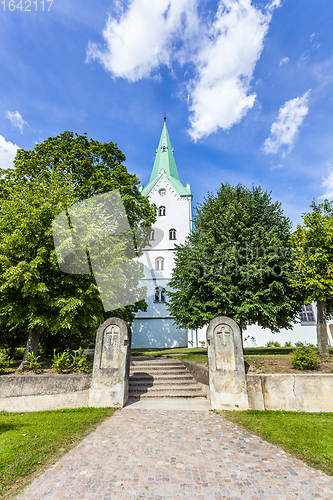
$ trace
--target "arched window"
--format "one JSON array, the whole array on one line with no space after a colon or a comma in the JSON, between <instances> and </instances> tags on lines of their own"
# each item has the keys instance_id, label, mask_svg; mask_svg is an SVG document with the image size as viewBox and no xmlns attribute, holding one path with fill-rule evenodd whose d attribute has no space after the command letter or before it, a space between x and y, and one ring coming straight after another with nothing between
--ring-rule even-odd
<instances>
[{"instance_id":1,"label":"arched window","mask_svg":"<svg viewBox=\"0 0 333 500\"><path fill-rule=\"evenodd\" d=\"M156 240L155 239L155 230L152 230L149 236L149 240L152 241Z\"/></svg>"},{"instance_id":2,"label":"arched window","mask_svg":"<svg viewBox=\"0 0 333 500\"><path fill-rule=\"evenodd\" d=\"M170 229L169 232L169 240L176 240L176 230L174 229Z\"/></svg>"},{"instance_id":3,"label":"arched window","mask_svg":"<svg viewBox=\"0 0 333 500\"><path fill-rule=\"evenodd\" d=\"M162 147L162 152L166 152L167 151L167 147L166 144L163 144Z\"/></svg>"},{"instance_id":4,"label":"arched window","mask_svg":"<svg viewBox=\"0 0 333 500\"><path fill-rule=\"evenodd\" d=\"M158 209L158 215L161 216L165 216L166 214L166 207L164 206L160 206Z\"/></svg>"},{"instance_id":5,"label":"arched window","mask_svg":"<svg viewBox=\"0 0 333 500\"><path fill-rule=\"evenodd\" d=\"M164 270L164 258L162 257L158 257L157 259L156 257L155 264L155 270Z\"/></svg>"},{"instance_id":6,"label":"arched window","mask_svg":"<svg viewBox=\"0 0 333 500\"><path fill-rule=\"evenodd\" d=\"M165 289L162 287L156 287L155 289L155 293L154 302L165 302Z\"/></svg>"}]
</instances>

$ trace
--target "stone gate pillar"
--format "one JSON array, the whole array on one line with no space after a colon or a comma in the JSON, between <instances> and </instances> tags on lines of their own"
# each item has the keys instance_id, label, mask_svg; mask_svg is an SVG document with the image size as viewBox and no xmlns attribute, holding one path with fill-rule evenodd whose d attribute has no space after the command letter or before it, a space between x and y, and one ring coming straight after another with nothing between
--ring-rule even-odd
<instances>
[{"instance_id":1,"label":"stone gate pillar","mask_svg":"<svg viewBox=\"0 0 333 500\"><path fill-rule=\"evenodd\" d=\"M235 321L227 317L222 316L213 319L210 323L207 330L207 343L211 408L218 410L245 410L249 409L243 354L243 348L240 328Z\"/></svg>"},{"instance_id":2,"label":"stone gate pillar","mask_svg":"<svg viewBox=\"0 0 333 500\"><path fill-rule=\"evenodd\" d=\"M131 343L131 330L128 324L124 321L118 318L108 318L98 329L96 339L92 379L91 386L89 393L89 406L96 407L123 407L126 403L128 399L129 378Z\"/></svg>"}]
</instances>

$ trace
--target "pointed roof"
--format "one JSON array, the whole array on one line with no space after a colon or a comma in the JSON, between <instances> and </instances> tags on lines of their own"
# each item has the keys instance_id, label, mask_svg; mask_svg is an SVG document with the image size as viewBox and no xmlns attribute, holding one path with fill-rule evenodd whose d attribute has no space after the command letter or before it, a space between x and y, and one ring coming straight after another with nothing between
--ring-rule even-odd
<instances>
[{"instance_id":1,"label":"pointed roof","mask_svg":"<svg viewBox=\"0 0 333 500\"><path fill-rule=\"evenodd\" d=\"M180 196L191 196L191 193L189 183L186 188L180 182L172 148L166 124L166 120L164 118L164 123L154 163L150 179L146 187L143 188L142 193L143 195L147 195L153 187L160 176L163 169L168 179Z\"/></svg>"}]
</instances>

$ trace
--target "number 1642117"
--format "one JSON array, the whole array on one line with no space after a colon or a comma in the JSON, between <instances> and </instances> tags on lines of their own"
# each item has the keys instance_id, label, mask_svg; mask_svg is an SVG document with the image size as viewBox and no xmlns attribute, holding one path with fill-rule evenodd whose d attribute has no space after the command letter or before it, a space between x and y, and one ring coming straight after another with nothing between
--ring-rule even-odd
<instances>
[{"instance_id":1,"label":"number 1642117","mask_svg":"<svg viewBox=\"0 0 333 500\"><path fill-rule=\"evenodd\" d=\"M9 10L10 11L18 10L27 12L40 10L45 11L50 11L51 6L54 0L33 0L35 1L27 0L12 0L4 0L0 2L3 6L3 11Z\"/></svg>"}]
</instances>

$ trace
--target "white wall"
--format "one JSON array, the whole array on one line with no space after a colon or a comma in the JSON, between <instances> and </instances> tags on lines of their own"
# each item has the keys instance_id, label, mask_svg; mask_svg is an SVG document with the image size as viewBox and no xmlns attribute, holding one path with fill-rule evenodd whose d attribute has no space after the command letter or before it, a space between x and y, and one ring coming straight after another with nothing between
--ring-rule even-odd
<instances>
[{"instance_id":1,"label":"white wall","mask_svg":"<svg viewBox=\"0 0 333 500\"><path fill-rule=\"evenodd\" d=\"M168 281L171 277L171 273L174 266L174 252L175 244L183 244L190 230L191 206L191 197L181 197L166 177L166 174L162 172L158 180L149 194L149 200L158 207L166 206L166 216L158 216L153 228L155 232L155 240L150 242L150 246L146 248L140 260L144 265L145 278L141 281L142 285L147 287L147 300L148 308L146 312L138 312L132 327L132 348L141 348L182 347L187 345L188 329L178 329L165 304L154 302L155 288L160 287L168 289ZM155 270L155 260L159 257L164 258L164 270ZM169 240L169 229L176 229L176 240ZM166 193L162 196L159 189L165 189Z\"/></svg>"}]
</instances>

